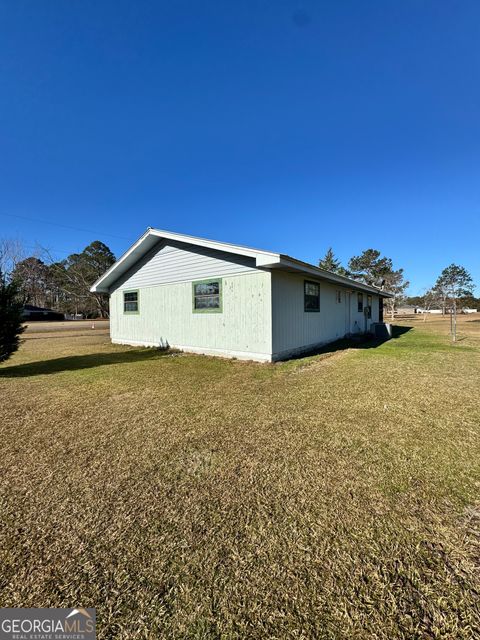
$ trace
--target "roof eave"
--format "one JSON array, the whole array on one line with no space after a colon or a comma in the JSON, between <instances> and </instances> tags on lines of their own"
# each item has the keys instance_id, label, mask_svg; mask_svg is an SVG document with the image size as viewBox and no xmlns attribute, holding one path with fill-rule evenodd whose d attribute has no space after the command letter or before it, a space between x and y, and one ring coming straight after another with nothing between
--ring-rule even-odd
<instances>
[{"instance_id":1,"label":"roof eave","mask_svg":"<svg viewBox=\"0 0 480 640\"><path fill-rule=\"evenodd\" d=\"M369 292L380 296L390 298L394 296L391 293L374 286L369 285L335 273L324 270L286 255L281 255L280 258L279 268L285 267L297 271L309 274L328 281L336 283L345 287Z\"/></svg>"},{"instance_id":2,"label":"roof eave","mask_svg":"<svg viewBox=\"0 0 480 640\"><path fill-rule=\"evenodd\" d=\"M253 258L257 267L269 269L285 269L299 272L339 284L344 287L365 291L387 298L394 297L391 293L378 288L319 268L286 255L232 244L200 238L152 228L148 228L142 235L91 287L90 291L94 293L108 293L112 284L124 273L129 269L161 239L176 241Z\"/></svg>"}]
</instances>

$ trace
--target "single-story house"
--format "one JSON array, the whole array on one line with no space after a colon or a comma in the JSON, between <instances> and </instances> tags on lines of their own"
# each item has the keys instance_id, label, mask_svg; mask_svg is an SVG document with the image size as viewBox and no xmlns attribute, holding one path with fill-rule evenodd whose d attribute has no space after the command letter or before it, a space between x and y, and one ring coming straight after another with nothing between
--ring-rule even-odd
<instances>
[{"instance_id":1,"label":"single-story house","mask_svg":"<svg viewBox=\"0 0 480 640\"><path fill-rule=\"evenodd\" d=\"M417 306L411 305L405 305L398 307L396 310L396 314L399 315L408 315L415 314L417 313L419 308Z\"/></svg>"},{"instance_id":2,"label":"single-story house","mask_svg":"<svg viewBox=\"0 0 480 640\"><path fill-rule=\"evenodd\" d=\"M372 324L382 320L383 298L390 295L377 288L321 269L283 254L149 228L128 250L91 288L91 292L103 292L110 295L110 332L113 343L176 348L184 351L262 361L280 360L350 335L369 332Z\"/></svg>"},{"instance_id":3,"label":"single-story house","mask_svg":"<svg viewBox=\"0 0 480 640\"><path fill-rule=\"evenodd\" d=\"M53 310L52 309L35 306L36 305L25 304L22 310L22 316L25 321L63 321L65 318L64 314Z\"/></svg>"}]
</instances>

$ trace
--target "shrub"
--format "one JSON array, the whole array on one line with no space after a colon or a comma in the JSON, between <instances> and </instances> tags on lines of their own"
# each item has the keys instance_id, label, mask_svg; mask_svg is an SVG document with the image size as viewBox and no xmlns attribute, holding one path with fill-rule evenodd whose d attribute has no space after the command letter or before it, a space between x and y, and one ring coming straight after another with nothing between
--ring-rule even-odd
<instances>
[{"instance_id":1,"label":"shrub","mask_svg":"<svg viewBox=\"0 0 480 640\"><path fill-rule=\"evenodd\" d=\"M19 348L20 342L20 336L24 330L22 323L22 306L18 299L18 291L14 282L8 282L0 271L0 363L6 360Z\"/></svg>"}]
</instances>

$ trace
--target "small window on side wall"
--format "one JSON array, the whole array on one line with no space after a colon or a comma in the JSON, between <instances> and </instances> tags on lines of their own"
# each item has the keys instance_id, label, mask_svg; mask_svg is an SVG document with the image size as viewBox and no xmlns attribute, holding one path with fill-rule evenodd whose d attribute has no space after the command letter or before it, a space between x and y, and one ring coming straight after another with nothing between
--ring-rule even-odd
<instances>
[{"instance_id":1,"label":"small window on side wall","mask_svg":"<svg viewBox=\"0 0 480 640\"><path fill-rule=\"evenodd\" d=\"M320 312L320 286L318 283L309 281L304 281L304 312Z\"/></svg>"},{"instance_id":2,"label":"small window on side wall","mask_svg":"<svg viewBox=\"0 0 480 640\"><path fill-rule=\"evenodd\" d=\"M123 293L123 300L124 314L139 314L139 291L127 291Z\"/></svg>"},{"instance_id":3,"label":"small window on side wall","mask_svg":"<svg viewBox=\"0 0 480 640\"><path fill-rule=\"evenodd\" d=\"M367 306L368 310L367 317L369 319L371 319L372 315L372 297L371 295L367 295Z\"/></svg>"},{"instance_id":4,"label":"small window on side wall","mask_svg":"<svg viewBox=\"0 0 480 640\"><path fill-rule=\"evenodd\" d=\"M357 309L359 313L363 312L363 293L358 293L357 296Z\"/></svg>"},{"instance_id":5,"label":"small window on side wall","mask_svg":"<svg viewBox=\"0 0 480 640\"><path fill-rule=\"evenodd\" d=\"M222 311L222 282L219 278L210 280L194 282L193 285L193 312L201 313L216 312L218 313Z\"/></svg>"},{"instance_id":6,"label":"small window on side wall","mask_svg":"<svg viewBox=\"0 0 480 640\"><path fill-rule=\"evenodd\" d=\"M336 290L336 302L340 304L342 301L342 294L341 290Z\"/></svg>"}]
</instances>

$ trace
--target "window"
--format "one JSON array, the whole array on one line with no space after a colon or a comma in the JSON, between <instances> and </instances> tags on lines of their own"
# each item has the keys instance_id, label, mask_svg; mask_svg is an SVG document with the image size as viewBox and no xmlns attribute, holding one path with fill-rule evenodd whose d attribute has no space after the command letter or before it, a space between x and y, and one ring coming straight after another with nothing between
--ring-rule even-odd
<instances>
[{"instance_id":1,"label":"window","mask_svg":"<svg viewBox=\"0 0 480 640\"><path fill-rule=\"evenodd\" d=\"M320 286L317 282L304 281L304 311L309 312L320 312Z\"/></svg>"},{"instance_id":2,"label":"window","mask_svg":"<svg viewBox=\"0 0 480 640\"><path fill-rule=\"evenodd\" d=\"M372 316L372 297L371 295L367 295L367 305L368 311L367 316L370 320Z\"/></svg>"},{"instance_id":3,"label":"window","mask_svg":"<svg viewBox=\"0 0 480 640\"><path fill-rule=\"evenodd\" d=\"M193 312L222 312L222 282L219 278L213 280L194 282L193 285Z\"/></svg>"},{"instance_id":4,"label":"window","mask_svg":"<svg viewBox=\"0 0 480 640\"><path fill-rule=\"evenodd\" d=\"M336 290L336 301L337 303L341 303L342 301L342 294L341 290Z\"/></svg>"},{"instance_id":5,"label":"window","mask_svg":"<svg viewBox=\"0 0 480 640\"><path fill-rule=\"evenodd\" d=\"M123 297L124 313L127 314L139 314L139 291L128 291L123 293Z\"/></svg>"},{"instance_id":6,"label":"window","mask_svg":"<svg viewBox=\"0 0 480 640\"><path fill-rule=\"evenodd\" d=\"M363 293L358 293L357 296L357 309L359 313L363 312Z\"/></svg>"}]
</instances>

